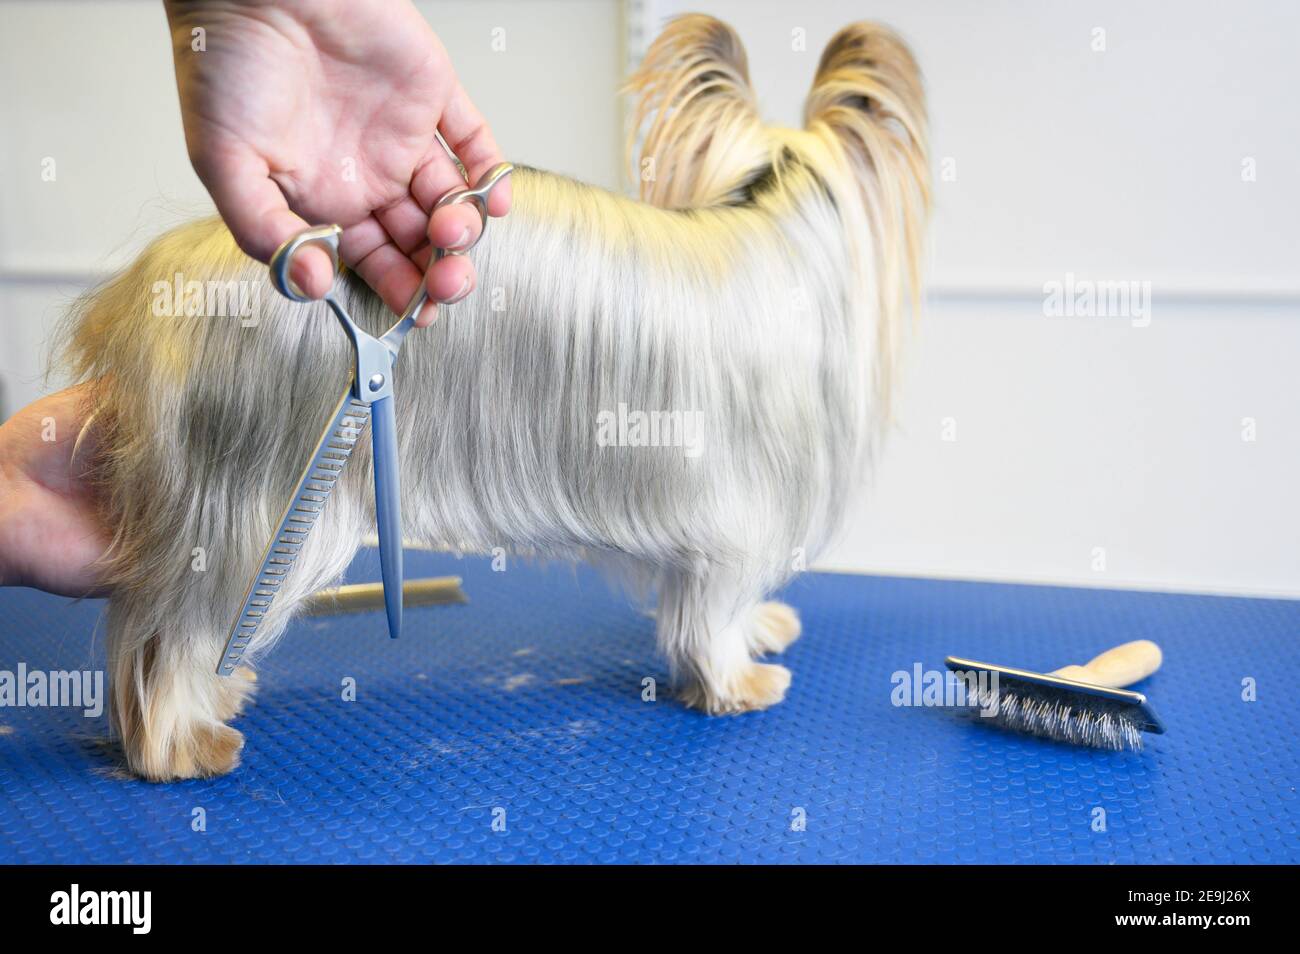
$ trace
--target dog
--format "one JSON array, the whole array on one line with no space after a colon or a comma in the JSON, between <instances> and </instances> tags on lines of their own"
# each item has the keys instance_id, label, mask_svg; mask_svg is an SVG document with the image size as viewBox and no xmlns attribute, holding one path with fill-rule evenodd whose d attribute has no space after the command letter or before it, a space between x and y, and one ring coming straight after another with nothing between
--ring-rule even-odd
<instances>
[{"instance_id":1,"label":"dog","mask_svg":"<svg viewBox=\"0 0 1300 954\"><path fill-rule=\"evenodd\" d=\"M630 81L642 139L639 201L528 167L514 172L514 206L472 253L480 290L410 337L397 366L402 505L407 538L425 547L587 561L657 598L657 640L684 703L714 715L761 710L782 700L791 672L761 657L783 651L801 632L794 609L764 599L823 549L875 459L888 422L900 345L917 304L929 188L925 105L919 70L905 43L884 26L858 22L835 35L820 59L801 130L764 126L756 111L744 50L734 31L716 19L695 15L671 21ZM248 584L350 368L349 344L321 303L296 304L272 292L265 267L242 254L219 219L188 223L158 238L125 270L88 295L68 316L62 352L67 368L84 386L96 451L93 473L112 542L104 558L112 723L132 772L151 781L221 775L237 766L244 739L230 724L255 688L250 668L223 679L214 670ZM362 441L244 658L251 663L282 633L305 597L338 580L375 522L369 441ZM261 303L255 323L205 315L201 307L159 316L156 290L182 274L186 282L254 288ZM379 335L394 317L364 284L345 273L337 292L360 326ZM693 423L691 440L646 440L645 415L661 415L671 438Z\"/></svg>"}]
</instances>

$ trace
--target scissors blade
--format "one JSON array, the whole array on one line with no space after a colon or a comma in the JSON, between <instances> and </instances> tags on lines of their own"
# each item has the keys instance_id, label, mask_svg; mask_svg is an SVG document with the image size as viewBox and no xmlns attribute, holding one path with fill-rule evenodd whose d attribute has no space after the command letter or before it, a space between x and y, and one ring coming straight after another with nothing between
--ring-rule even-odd
<instances>
[{"instance_id":1,"label":"scissors blade","mask_svg":"<svg viewBox=\"0 0 1300 954\"><path fill-rule=\"evenodd\" d=\"M400 465L393 400L391 396L371 403L376 513L384 596L390 637L397 638L401 633L403 602L403 565L400 478Z\"/></svg>"},{"instance_id":2,"label":"scissors blade","mask_svg":"<svg viewBox=\"0 0 1300 954\"><path fill-rule=\"evenodd\" d=\"M354 397L350 380L323 432L265 551L257 573L253 578L231 629L216 671L221 676L231 675L260 626L284 580L292 569L299 553L359 440L371 413L370 406Z\"/></svg>"}]
</instances>

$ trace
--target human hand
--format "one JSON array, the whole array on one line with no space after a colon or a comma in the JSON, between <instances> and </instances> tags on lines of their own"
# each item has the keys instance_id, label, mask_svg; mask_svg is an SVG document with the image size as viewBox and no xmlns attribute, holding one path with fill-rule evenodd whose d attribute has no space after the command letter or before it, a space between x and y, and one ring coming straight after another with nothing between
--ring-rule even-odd
<instances>
[{"instance_id":1,"label":"human hand","mask_svg":"<svg viewBox=\"0 0 1300 954\"><path fill-rule=\"evenodd\" d=\"M472 204L449 205L430 218L435 201L466 181L435 135L440 132L473 181L502 159L489 128L461 86L441 42L413 5L405 0L235 0L166 0L187 143L192 163L242 249L264 262L287 239L310 223L342 225L340 256L399 313L419 287L433 247L453 250L473 244L480 230L480 219ZM473 288L474 272L468 258L447 255L429 270L426 283L433 301L457 301ZM324 251L309 247L294 257L292 278L309 296L323 297L334 276ZM511 202L508 180L490 196L489 213L504 216ZM437 309L425 308L418 325L431 323Z\"/></svg>"},{"instance_id":2,"label":"human hand","mask_svg":"<svg viewBox=\"0 0 1300 954\"><path fill-rule=\"evenodd\" d=\"M96 595L102 588L100 569L96 563L108 546L109 534L102 525L91 482L86 479L85 464L94 454L93 432L73 453L85 420L84 385L50 395L22 409L0 427L0 585L29 586L68 596Z\"/></svg>"}]
</instances>

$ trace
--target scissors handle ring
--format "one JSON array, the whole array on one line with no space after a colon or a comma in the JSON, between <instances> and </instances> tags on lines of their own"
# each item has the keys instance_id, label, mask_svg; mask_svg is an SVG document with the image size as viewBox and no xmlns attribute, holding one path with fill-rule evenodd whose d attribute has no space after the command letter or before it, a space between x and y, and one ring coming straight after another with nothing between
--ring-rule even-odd
<instances>
[{"instance_id":1,"label":"scissors handle ring","mask_svg":"<svg viewBox=\"0 0 1300 954\"><path fill-rule=\"evenodd\" d=\"M482 226L478 236L464 248L453 251L435 248L431 264L449 255L461 255L476 245L486 233L488 221L487 201L491 192L499 182L514 171L513 164L502 162L493 167L481 177L473 188L457 189L447 193L435 203L434 210L454 204L472 202L480 216ZM427 272L401 316L382 337L395 356L406 335L412 328L428 300Z\"/></svg>"},{"instance_id":2,"label":"scissors handle ring","mask_svg":"<svg viewBox=\"0 0 1300 954\"><path fill-rule=\"evenodd\" d=\"M475 246L483 237L486 232L488 221L487 201L492 190L501 180L512 172L514 167L509 163L503 162L494 166L484 174L472 188L454 190L444 195L435 203L433 212L450 205L472 202L480 216L481 228L479 233L472 242L462 248L452 251L441 249L435 249L435 262L449 254L463 254Z\"/></svg>"},{"instance_id":3,"label":"scissors handle ring","mask_svg":"<svg viewBox=\"0 0 1300 954\"><path fill-rule=\"evenodd\" d=\"M272 256L269 264L270 276L274 287L284 296L295 302L307 302L312 301L293 280L289 272L294 255L305 245L318 245L329 254L336 278L342 268L339 247L341 228L337 225L321 225L309 228L293 236L280 245ZM487 201L493 188L514 170L510 163L502 162L493 167L481 177L473 188L452 190L435 202L434 211L450 205L472 202L480 216L481 227L477 236L466 247L453 251L435 248L434 261L439 260L449 254L462 255L479 243L486 232L488 221ZM408 315L416 304L414 300L407 310Z\"/></svg>"},{"instance_id":4,"label":"scissors handle ring","mask_svg":"<svg viewBox=\"0 0 1300 954\"><path fill-rule=\"evenodd\" d=\"M321 225L304 230L284 242L271 257L269 268L273 284L282 295L296 302L312 301L291 278L289 270L294 254L302 247L308 245L319 245L329 254L336 278L340 270L339 244L341 229L336 225Z\"/></svg>"}]
</instances>

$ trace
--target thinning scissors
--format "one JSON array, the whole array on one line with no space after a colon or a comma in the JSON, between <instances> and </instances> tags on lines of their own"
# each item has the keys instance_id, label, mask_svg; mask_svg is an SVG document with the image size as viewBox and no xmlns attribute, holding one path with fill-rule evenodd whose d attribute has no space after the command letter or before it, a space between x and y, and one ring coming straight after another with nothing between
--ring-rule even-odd
<instances>
[{"instance_id":1,"label":"thinning scissors","mask_svg":"<svg viewBox=\"0 0 1300 954\"><path fill-rule=\"evenodd\" d=\"M263 621L345 467L367 423L371 426L377 527L385 605L390 636L397 639L402 628L403 588L402 526L400 507L400 469L394 408L393 369L404 340L429 299L424 281L398 320L378 339L359 328L332 289L324 298L352 344L353 364L347 383L273 535L229 633L216 673L231 676ZM290 278L289 269L294 254L305 245L318 245L330 254L336 278L340 272L339 239L341 231L337 224L309 228L284 243L273 255L269 265L272 282L279 292L297 303L311 301ZM452 254L437 248L433 261L469 250L487 230L487 199L495 185L514 170L509 163L500 163L483 175L473 188L455 190L442 197L434 208L472 201L484 226L474 243Z\"/></svg>"}]
</instances>

